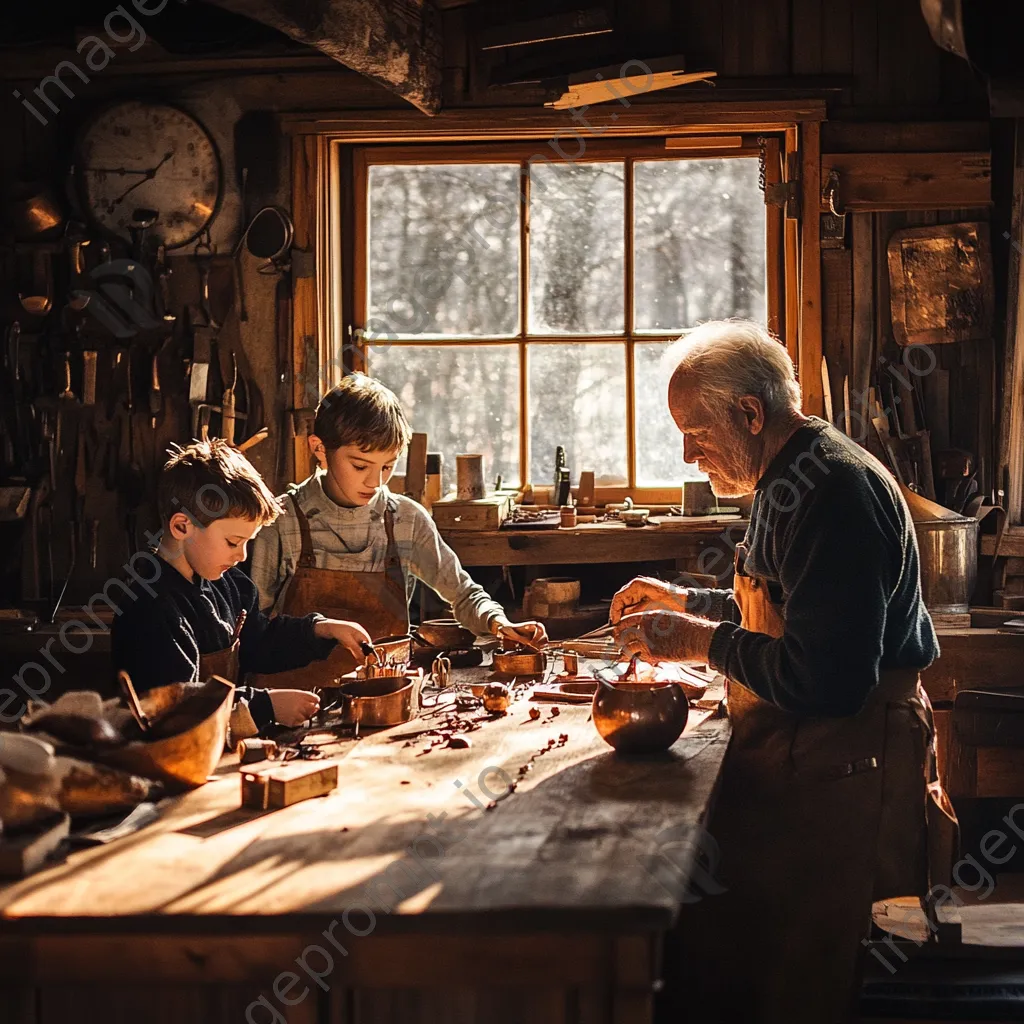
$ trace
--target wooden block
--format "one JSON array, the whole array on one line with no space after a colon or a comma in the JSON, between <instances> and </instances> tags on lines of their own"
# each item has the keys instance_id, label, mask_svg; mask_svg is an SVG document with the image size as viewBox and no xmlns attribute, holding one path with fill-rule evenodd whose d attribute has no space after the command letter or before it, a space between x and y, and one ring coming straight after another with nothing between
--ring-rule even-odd
<instances>
[{"instance_id":1,"label":"wooden block","mask_svg":"<svg viewBox=\"0 0 1024 1024\"><path fill-rule=\"evenodd\" d=\"M413 433L408 451L404 493L409 497L418 502L422 502L426 478L427 443L428 438L426 433Z\"/></svg>"},{"instance_id":2,"label":"wooden block","mask_svg":"<svg viewBox=\"0 0 1024 1024\"><path fill-rule=\"evenodd\" d=\"M338 764L334 762L327 764L292 764L270 768L257 772L241 772L241 806L253 809L278 809L309 799L325 795L336 788L338 781Z\"/></svg>"},{"instance_id":3,"label":"wooden block","mask_svg":"<svg viewBox=\"0 0 1024 1024\"><path fill-rule=\"evenodd\" d=\"M991 155L987 152L963 152L959 153L865 153L821 154L821 180L826 181L833 170L840 175L836 206L841 211L904 211L910 209L940 209L987 206L991 203Z\"/></svg>"},{"instance_id":4,"label":"wooden block","mask_svg":"<svg viewBox=\"0 0 1024 1024\"><path fill-rule=\"evenodd\" d=\"M475 500L443 499L433 504L432 511L433 517L439 530L497 530L509 515L513 502L513 495L502 493Z\"/></svg>"},{"instance_id":5,"label":"wooden block","mask_svg":"<svg viewBox=\"0 0 1024 1024\"><path fill-rule=\"evenodd\" d=\"M0 877L15 878L25 877L39 868L68 834L70 826L70 817L64 814L43 832L32 834L19 838L0 840Z\"/></svg>"},{"instance_id":6,"label":"wooden block","mask_svg":"<svg viewBox=\"0 0 1024 1024\"><path fill-rule=\"evenodd\" d=\"M589 507L594 505L595 493L595 473L592 471L582 471L580 475L580 481L577 494L577 498L579 506Z\"/></svg>"}]
</instances>

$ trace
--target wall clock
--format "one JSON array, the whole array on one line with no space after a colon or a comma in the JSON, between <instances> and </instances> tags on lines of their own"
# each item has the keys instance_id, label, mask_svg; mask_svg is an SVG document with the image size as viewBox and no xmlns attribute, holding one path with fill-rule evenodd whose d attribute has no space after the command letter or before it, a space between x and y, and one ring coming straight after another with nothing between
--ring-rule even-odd
<instances>
[{"instance_id":1,"label":"wall clock","mask_svg":"<svg viewBox=\"0 0 1024 1024\"><path fill-rule=\"evenodd\" d=\"M103 109L84 128L77 144L74 172L83 205L93 222L106 232L128 241L133 213L140 208L158 211L159 217L151 232L169 249L183 246L196 238L213 219L221 198L221 166L215 143L202 125L187 113L169 105L130 100Z\"/></svg>"}]
</instances>

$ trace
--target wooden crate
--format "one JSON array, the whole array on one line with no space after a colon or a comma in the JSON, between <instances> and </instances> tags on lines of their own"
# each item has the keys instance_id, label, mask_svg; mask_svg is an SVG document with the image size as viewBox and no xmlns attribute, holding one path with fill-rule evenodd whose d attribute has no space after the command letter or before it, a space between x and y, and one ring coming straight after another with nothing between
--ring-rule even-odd
<instances>
[{"instance_id":1,"label":"wooden crate","mask_svg":"<svg viewBox=\"0 0 1024 1024\"><path fill-rule=\"evenodd\" d=\"M453 530L474 531L497 530L510 515L513 503L513 494L498 494L475 500L443 499L433 504L432 509L433 518L439 530Z\"/></svg>"}]
</instances>

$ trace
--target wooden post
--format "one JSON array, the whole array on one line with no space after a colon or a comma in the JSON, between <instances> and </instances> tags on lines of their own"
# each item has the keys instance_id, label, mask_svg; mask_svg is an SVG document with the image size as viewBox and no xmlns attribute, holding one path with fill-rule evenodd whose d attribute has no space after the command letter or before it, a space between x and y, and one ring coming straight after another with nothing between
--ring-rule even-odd
<instances>
[{"instance_id":1,"label":"wooden post","mask_svg":"<svg viewBox=\"0 0 1024 1024\"><path fill-rule=\"evenodd\" d=\"M798 345L798 365L803 396L803 411L807 414L822 416L824 411L823 390L820 377L822 352L821 278L820 245L820 123L808 122L801 126L801 218L800 315Z\"/></svg>"},{"instance_id":2,"label":"wooden post","mask_svg":"<svg viewBox=\"0 0 1024 1024\"><path fill-rule=\"evenodd\" d=\"M300 136L293 140L292 165L292 211L295 228L293 246L295 251L304 254L301 267L293 260L292 280L293 290L291 397L295 430L288 476L292 480L303 480L313 468L303 426L310 426L310 411L314 409L319 399L320 368L318 339L317 278L315 270L319 176L319 139L311 136Z\"/></svg>"}]
</instances>

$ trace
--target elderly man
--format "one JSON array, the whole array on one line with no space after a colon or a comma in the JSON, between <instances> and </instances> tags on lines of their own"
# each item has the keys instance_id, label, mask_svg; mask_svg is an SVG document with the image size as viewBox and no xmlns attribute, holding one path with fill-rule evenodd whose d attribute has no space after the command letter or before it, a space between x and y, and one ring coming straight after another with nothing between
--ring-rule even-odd
<instances>
[{"instance_id":1,"label":"elderly man","mask_svg":"<svg viewBox=\"0 0 1024 1024\"><path fill-rule=\"evenodd\" d=\"M943 881L951 865L954 820L935 777L930 707L917 674L938 655L935 633L921 597L918 554L911 517L898 487L880 463L827 422L801 414L799 389L787 351L755 322L725 321L704 324L671 349L668 400L674 421L684 436L684 460L697 463L719 496L755 495L746 540L737 548L734 590L682 589L648 578L635 579L615 596L610 613L621 645L647 660L707 663L726 676L733 734L709 831L720 848L718 879L728 891L687 907L666 964L670 1008L691 1011L698 1020L830 1024L847 1018L861 939L868 934L872 898L926 894L929 886L929 845Z\"/></svg>"}]
</instances>

